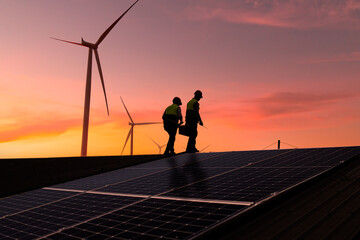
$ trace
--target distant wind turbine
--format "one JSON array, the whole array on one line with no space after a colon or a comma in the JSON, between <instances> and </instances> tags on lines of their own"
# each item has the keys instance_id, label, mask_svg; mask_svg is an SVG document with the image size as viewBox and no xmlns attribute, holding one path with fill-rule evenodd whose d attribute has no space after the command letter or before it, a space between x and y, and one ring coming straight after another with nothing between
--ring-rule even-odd
<instances>
[{"instance_id":1,"label":"distant wind turbine","mask_svg":"<svg viewBox=\"0 0 360 240\"><path fill-rule=\"evenodd\" d=\"M204 150L208 148L210 145L207 146L199 151L200 153L203 152L204 152Z\"/></svg>"},{"instance_id":2,"label":"distant wind turbine","mask_svg":"<svg viewBox=\"0 0 360 240\"><path fill-rule=\"evenodd\" d=\"M151 141L156 145L157 145L157 146L159 150L159 154L163 153L162 152L161 149L166 146L168 145L166 144L165 144L161 146L150 137L148 136Z\"/></svg>"},{"instance_id":3,"label":"distant wind turbine","mask_svg":"<svg viewBox=\"0 0 360 240\"><path fill-rule=\"evenodd\" d=\"M122 154L126 146L128 140L131 135L130 148L130 155L133 155L133 136L134 126L139 125L159 124L161 124L161 122L152 122L138 123L134 123L134 122L130 115L122 98L120 97L121 100L128 115L130 120L129 125L131 126L128 134L123 148L121 154Z\"/></svg>"},{"instance_id":4,"label":"distant wind turbine","mask_svg":"<svg viewBox=\"0 0 360 240\"><path fill-rule=\"evenodd\" d=\"M92 51L94 51L98 68L101 81L105 98L107 113L109 116L109 111L104 81L99 57L98 50L97 51L99 45L113 28L120 20L139 0L138 0L133 4L113 23L100 37L95 44L87 42L82 39L80 43L73 42L55 38L51 38L53 39L64 42L81 46L89 48L88 57L87 74L86 81L85 100L84 107L83 128L82 137L81 156L87 156L88 129L89 125L90 102L91 88L92 61Z\"/></svg>"}]
</instances>

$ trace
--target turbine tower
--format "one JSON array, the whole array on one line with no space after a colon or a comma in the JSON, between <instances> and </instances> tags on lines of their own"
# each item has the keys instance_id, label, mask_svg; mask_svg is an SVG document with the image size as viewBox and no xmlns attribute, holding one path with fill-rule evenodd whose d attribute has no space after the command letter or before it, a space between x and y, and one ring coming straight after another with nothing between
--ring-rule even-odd
<instances>
[{"instance_id":1,"label":"turbine tower","mask_svg":"<svg viewBox=\"0 0 360 240\"><path fill-rule=\"evenodd\" d=\"M163 153L162 152L161 149L166 146L168 145L166 144L165 144L161 146L150 137L148 136L151 141L156 145L157 145L157 146L159 150L159 154Z\"/></svg>"},{"instance_id":2,"label":"turbine tower","mask_svg":"<svg viewBox=\"0 0 360 240\"><path fill-rule=\"evenodd\" d=\"M81 151L81 156L87 156L88 131L89 125L90 104L91 88L92 63L92 52L94 51L95 56L104 93L105 101L107 110L107 114L109 115L109 111L104 81L98 51L98 47L100 44L114 27L120 20L139 0L138 0L130 6L99 38L96 43L87 42L82 39L80 43L73 42L55 38L51 38L53 39L64 42L81 46L89 48L88 55L87 74L86 78L85 97L84 109L83 124L82 140Z\"/></svg>"},{"instance_id":3,"label":"turbine tower","mask_svg":"<svg viewBox=\"0 0 360 240\"><path fill-rule=\"evenodd\" d=\"M207 145L207 146L199 151L200 153L203 152L204 152L204 150L208 148L210 145Z\"/></svg>"},{"instance_id":4,"label":"turbine tower","mask_svg":"<svg viewBox=\"0 0 360 240\"><path fill-rule=\"evenodd\" d=\"M131 117L122 98L120 97L121 100L128 115L130 120L129 125L131 126L128 134L123 148L121 154L121 156L125 148L130 136L131 136L130 147L130 155L133 155L133 138L134 127L137 125L142 125L157 124L161 124L161 122L151 122L139 123L135 123Z\"/></svg>"}]
</instances>

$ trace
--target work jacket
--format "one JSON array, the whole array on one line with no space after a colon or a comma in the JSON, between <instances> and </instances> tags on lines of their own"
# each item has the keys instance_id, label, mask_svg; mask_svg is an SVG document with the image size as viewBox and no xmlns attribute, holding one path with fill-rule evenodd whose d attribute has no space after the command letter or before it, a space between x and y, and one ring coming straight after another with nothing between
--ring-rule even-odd
<instances>
[{"instance_id":1,"label":"work jacket","mask_svg":"<svg viewBox=\"0 0 360 240\"><path fill-rule=\"evenodd\" d=\"M166 108L162 118L164 122L165 125L167 123L178 124L179 119L180 120L182 120L181 110L179 106L177 104L173 104Z\"/></svg>"},{"instance_id":2,"label":"work jacket","mask_svg":"<svg viewBox=\"0 0 360 240\"><path fill-rule=\"evenodd\" d=\"M186 116L185 118L187 122L196 123L198 123L200 120L201 119L199 113L199 104L197 99L194 98L190 100L187 105Z\"/></svg>"}]
</instances>

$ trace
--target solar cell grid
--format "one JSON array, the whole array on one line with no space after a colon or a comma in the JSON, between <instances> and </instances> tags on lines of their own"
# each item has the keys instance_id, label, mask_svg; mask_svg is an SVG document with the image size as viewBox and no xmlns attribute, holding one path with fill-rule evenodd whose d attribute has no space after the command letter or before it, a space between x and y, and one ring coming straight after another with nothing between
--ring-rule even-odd
<instances>
[{"instance_id":1,"label":"solar cell grid","mask_svg":"<svg viewBox=\"0 0 360 240\"><path fill-rule=\"evenodd\" d=\"M176 157L172 157L158 160L155 161L137 165L123 169L116 170L109 172L79 179L77 180L51 186L51 188L65 189L84 190L91 190L108 185L119 183L146 175L163 171L174 167L183 165L193 161L193 157L196 155L182 154L184 155L177 155ZM211 159L223 154L224 153L206 153L196 157L198 162L207 159Z\"/></svg>"},{"instance_id":2,"label":"solar cell grid","mask_svg":"<svg viewBox=\"0 0 360 240\"><path fill-rule=\"evenodd\" d=\"M0 200L0 217L11 214L42 205L51 202L64 198L74 195L74 193L68 192L51 192L51 195L49 190L39 189L24 193L1 199Z\"/></svg>"},{"instance_id":3,"label":"solar cell grid","mask_svg":"<svg viewBox=\"0 0 360 240\"><path fill-rule=\"evenodd\" d=\"M135 198L102 195L88 194L80 194L69 198L28 210L6 218L0 219L0 228L2 228L6 231L1 231L1 234L9 238L19 238L20 235L23 238L29 238L40 237L61 229L65 227L71 226L90 219L132 203L139 200ZM52 191L55 193L58 191Z\"/></svg>"},{"instance_id":4,"label":"solar cell grid","mask_svg":"<svg viewBox=\"0 0 360 240\"><path fill-rule=\"evenodd\" d=\"M216 158L216 157L225 154L223 153L208 153L196 154L192 154L186 153L188 154L182 154L154 161L142 164L137 165L129 168L139 169L142 168L172 168L174 159L176 159L177 164L180 165L186 164L189 160L189 156L194 156L196 155L198 161L201 161L209 159Z\"/></svg>"},{"instance_id":5,"label":"solar cell grid","mask_svg":"<svg viewBox=\"0 0 360 240\"><path fill-rule=\"evenodd\" d=\"M52 186L52 188L66 189L85 190L90 190L105 186L107 185L124 181L141 176L159 171L159 169L143 169L128 168L124 169L121 169L105 173L76 180Z\"/></svg>"},{"instance_id":6,"label":"solar cell grid","mask_svg":"<svg viewBox=\"0 0 360 240\"><path fill-rule=\"evenodd\" d=\"M20 195L16 198L0 199L0 212L4 215L14 213L0 219L0 238L19 239L32 239L42 237L49 239L181 239L190 238L206 230L247 209L248 205L272 197L274 193L282 192L337 165L340 161L345 161L360 153L360 147L337 148L253 151L200 154L184 154L173 157L110 172L55 186L57 190L39 190ZM86 192L63 192L60 187L70 191L85 190L94 190ZM138 194L135 199L131 194Z\"/></svg>"},{"instance_id":7,"label":"solar cell grid","mask_svg":"<svg viewBox=\"0 0 360 240\"><path fill-rule=\"evenodd\" d=\"M206 181L193 184L180 189L176 189L163 195L178 197L185 195L190 198L198 198L215 199L237 201L244 201L253 202L269 196L273 193L283 190L295 184L303 181L308 178L327 170L327 168L318 167L316 168L265 168L243 167L215 177L206 179Z\"/></svg>"},{"instance_id":8,"label":"solar cell grid","mask_svg":"<svg viewBox=\"0 0 360 240\"><path fill-rule=\"evenodd\" d=\"M245 166L250 163L254 163L259 161L263 161L269 158L272 158L276 156L281 155L285 153L294 150L267 150L265 151L253 151L231 152L227 152L221 155L219 155L214 158L208 159L200 162L200 166L205 168L212 167L219 167L223 168L225 167L236 168Z\"/></svg>"},{"instance_id":9,"label":"solar cell grid","mask_svg":"<svg viewBox=\"0 0 360 240\"><path fill-rule=\"evenodd\" d=\"M54 235L48 237L48 239L56 239L61 236L66 237L75 237L80 238L85 237L88 239L120 239L124 238L139 239L184 239L228 217L238 211L245 208L242 206L237 206L220 204L200 203L180 201L175 201L154 199L150 199L138 203L101 217Z\"/></svg>"},{"instance_id":10,"label":"solar cell grid","mask_svg":"<svg viewBox=\"0 0 360 240\"><path fill-rule=\"evenodd\" d=\"M298 149L295 151L290 151L285 154L274 157L265 161L260 161L253 166L262 167L293 167L306 166L310 167L325 166L329 167L338 165L342 161L347 160L354 156L358 155L360 153L358 148L349 147L345 148L331 148L309 149Z\"/></svg>"},{"instance_id":11,"label":"solar cell grid","mask_svg":"<svg viewBox=\"0 0 360 240\"><path fill-rule=\"evenodd\" d=\"M199 181L208 177L216 175L222 172L228 171L228 169L214 168L207 169L203 169L198 167L181 167L177 168L172 168L172 169L156 173L143 177L138 178L131 180L108 186L98 189L98 191L120 193L137 194L154 195L171 190L173 188L177 188L188 184L195 181Z\"/></svg>"}]
</instances>

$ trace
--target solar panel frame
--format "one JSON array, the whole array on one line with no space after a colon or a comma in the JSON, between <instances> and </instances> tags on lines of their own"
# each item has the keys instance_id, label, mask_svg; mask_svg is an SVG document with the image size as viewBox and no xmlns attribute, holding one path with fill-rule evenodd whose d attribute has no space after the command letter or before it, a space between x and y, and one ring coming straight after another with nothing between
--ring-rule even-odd
<instances>
[{"instance_id":1,"label":"solar panel frame","mask_svg":"<svg viewBox=\"0 0 360 240\"><path fill-rule=\"evenodd\" d=\"M146 163L99 176L89 177L67 185L56 185L42 190L58 192L67 196L63 198L26 208L12 214L8 214L0 218L0 236L18 238L27 233L30 238L37 237L49 239L78 239L115 238L152 239L156 238L171 239L177 237L192 239L252 209L258 205L294 188L329 171L360 153L360 147L345 147L343 148L298 149L236 152L228 152L209 154L185 154L170 158L159 160L154 163ZM96 199L128 199L127 204L115 206L109 208L110 200L106 203L98 202L96 208L87 205L86 210L82 210L85 205L76 203L76 199L83 197L88 200L94 195ZM143 181L145 183L141 190L134 194L121 191L115 192L108 185L112 187L120 184L129 184L133 181L137 183L130 186L134 187ZM249 194L250 198L243 198L239 197L227 198L226 193L235 196L237 191L243 189L252 189ZM208 186L219 188L218 194L211 198L200 192L207 188L209 193L216 192ZM157 182L169 182L158 186L156 191L147 191L147 186ZM174 181L185 178L180 184L171 184L171 174L181 173L179 177L174 177ZM124 176L115 176L125 171L146 173ZM214 211L206 210L205 206L223 206ZM171 194L182 189L182 193L176 196ZM16 226L26 219L26 224L22 223L21 230ZM237 179L237 184L230 185L232 179ZM191 189L195 194L186 193L186 189ZM114 223L116 219L120 221L121 225ZM248 186L238 187L245 182ZM212 184L217 181L222 184ZM88 180L94 182L86 184ZM96 214L90 213L97 210Z\"/></svg>"}]
</instances>

